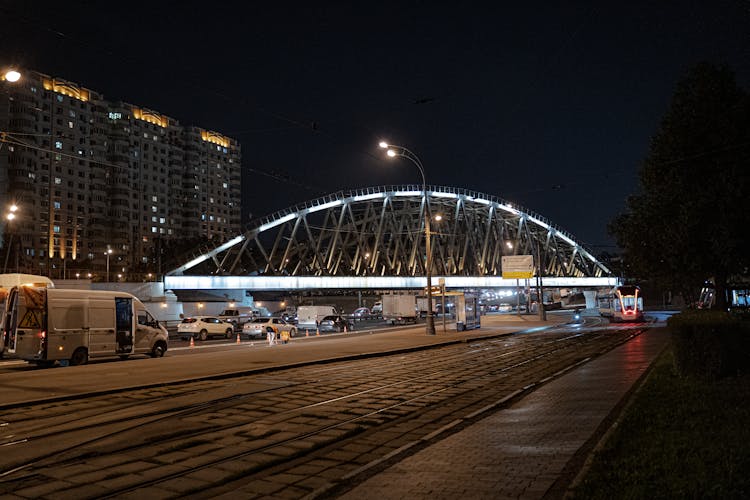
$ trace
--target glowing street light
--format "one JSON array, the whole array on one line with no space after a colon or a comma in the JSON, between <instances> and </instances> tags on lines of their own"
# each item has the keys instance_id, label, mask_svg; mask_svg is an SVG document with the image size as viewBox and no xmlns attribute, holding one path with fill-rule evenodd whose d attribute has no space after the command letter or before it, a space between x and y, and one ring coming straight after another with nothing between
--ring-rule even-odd
<instances>
[{"instance_id":1,"label":"glowing street light","mask_svg":"<svg viewBox=\"0 0 750 500\"><path fill-rule=\"evenodd\" d=\"M422 188L425 205L425 224L426 262L427 298L426 335L436 335L434 321L431 279L432 275L431 270L432 264L431 245L430 214L429 199L427 195L425 174L423 165L417 155L405 147L388 144L386 141L380 141L379 147L386 150L387 156L392 158L399 157L406 158L416 165L420 172L422 179Z\"/></svg>"},{"instance_id":2,"label":"glowing street light","mask_svg":"<svg viewBox=\"0 0 750 500\"><path fill-rule=\"evenodd\" d=\"M14 83L19 81L21 77L21 73L16 70L12 69L10 69L5 72L3 76L3 79L11 83Z\"/></svg>"}]
</instances>

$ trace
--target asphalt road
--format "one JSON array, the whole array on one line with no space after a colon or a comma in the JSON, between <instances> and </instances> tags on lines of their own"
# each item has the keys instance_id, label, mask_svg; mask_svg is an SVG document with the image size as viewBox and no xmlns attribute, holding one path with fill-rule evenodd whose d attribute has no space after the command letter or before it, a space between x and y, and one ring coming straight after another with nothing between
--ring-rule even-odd
<instances>
[{"instance_id":1,"label":"asphalt road","mask_svg":"<svg viewBox=\"0 0 750 500\"><path fill-rule=\"evenodd\" d=\"M4 400L0 406L0 493L30 498L69 496L73 497L184 496L211 498L241 490L246 497L269 495L267 477L273 474L274 496L289 497L315 496L323 484L346 484L360 467L383 459L406 442L418 442L458 419L472 421L490 401L522 397L526 390L614 347L641 331L643 327L631 324L608 329L594 317L587 325L543 325L534 319L487 318L482 329L467 333L447 332L428 338L421 326L385 331L298 338L289 344L269 346L266 342L208 343L195 347L173 347L166 358L103 362L83 366L46 369L9 368L0 375ZM556 316L552 324L569 318Z\"/></svg>"}]
</instances>

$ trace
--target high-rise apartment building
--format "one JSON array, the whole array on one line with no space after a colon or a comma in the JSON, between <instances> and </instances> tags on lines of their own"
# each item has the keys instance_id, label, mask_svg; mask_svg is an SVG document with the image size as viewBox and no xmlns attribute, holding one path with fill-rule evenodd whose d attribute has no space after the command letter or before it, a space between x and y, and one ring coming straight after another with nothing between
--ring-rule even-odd
<instances>
[{"instance_id":1,"label":"high-rise apartment building","mask_svg":"<svg viewBox=\"0 0 750 500\"><path fill-rule=\"evenodd\" d=\"M6 271L36 273L58 278L92 275L104 280L110 267L110 280L121 274L133 279L159 272L156 251L169 239L202 237L221 242L239 234L241 227L240 185L241 181L240 146L237 141L215 132L191 126L181 126L177 120L141 106L105 99L103 95L74 83L27 70L18 82L0 81L0 208L4 215L12 203L18 207L14 221L4 221L2 262Z\"/></svg>"}]
</instances>

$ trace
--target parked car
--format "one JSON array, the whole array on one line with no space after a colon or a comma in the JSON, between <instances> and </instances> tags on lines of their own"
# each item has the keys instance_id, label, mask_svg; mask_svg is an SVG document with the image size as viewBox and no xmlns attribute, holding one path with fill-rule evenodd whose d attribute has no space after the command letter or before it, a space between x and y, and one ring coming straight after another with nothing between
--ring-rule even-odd
<instances>
[{"instance_id":1,"label":"parked car","mask_svg":"<svg viewBox=\"0 0 750 500\"><path fill-rule=\"evenodd\" d=\"M216 317L204 316L185 317L177 327L177 331L183 340L191 338L202 340L206 340L210 337L220 336L226 338L231 338L234 330L234 325Z\"/></svg>"},{"instance_id":2,"label":"parked car","mask_svg":"<svg viewBox=\"0 0 750 500\"><path fill-rule=\"evenodd\" d=\"M348 321L342 317L338 315L330 315L322 318L319 323L318 327L321 332L343 332L346 328L351 329L352 325Z\"/></svg>"},{"instance_id":3,"label":"parked car","mask_svg":"<svg viewBox=\"0 0 750 500\"><path fill-rule=\"evenodd\" d=\"M371 310L372 314L382 314L383 310L383 306L382 301L377 301L379 302L375 302Z\"/></svg>"},{"instance_id":4,"label":"parked car","mask_svg":"<svg viewBox=\"0 0 750 500\"><path fill-rule=\"evenodd\" d=\"M289 332L290 337L294 337L297 332L297 328L292 324L285 321L279 317L262 317L243 324L242 335L247 338L260 337L265 337L270 329L278 335L283 331Z\"/></svg>"},{"instance_id":5,"label":"parked car","mask_svg":"<svg viewBox=\"0 0 750 500\"><path fill-rule=\"evenodd\" d=\"M513 307L509 304L502 303L504 304L500 304L498 310L500 312L511 312L513 311Z\"/></svg>"},{"instance_id":6,"label":"parked car","mask_svg":"<svg viewBox=\"0 0 750 500\"><path fill-rule=\"evenodd\" d=\"M355 309L352 314L352 316L356 318L360 318L370 316L371 313L369 308L365 307L362 307Z\"/></svg>"}]
</instances>

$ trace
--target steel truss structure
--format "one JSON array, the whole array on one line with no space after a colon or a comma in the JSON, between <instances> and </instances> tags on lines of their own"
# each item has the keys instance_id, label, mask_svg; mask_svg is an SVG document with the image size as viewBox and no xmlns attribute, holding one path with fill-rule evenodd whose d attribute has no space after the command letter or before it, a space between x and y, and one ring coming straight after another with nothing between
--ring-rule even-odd
<instances>
[{"instance_id":1,"label":"steel truss structure","mask_svg":"<svg viewBox=\"0 0 750 500\"><path fill-rule=\"evenodd\" d=\"M336 193L285 209L251 223L244 234L195 258L167 275L260 276L401 276L412 277L425 275L425 213L432 214L433 276L502 276L501 256L506 255L534 255L535 261L541 261L541 276L578 278L611 276L611 272L566 232L556 227L545 218L493 196L454 187L427 186L426 194L419 185L373 187Z\"/></svg>"}]
</instances>

